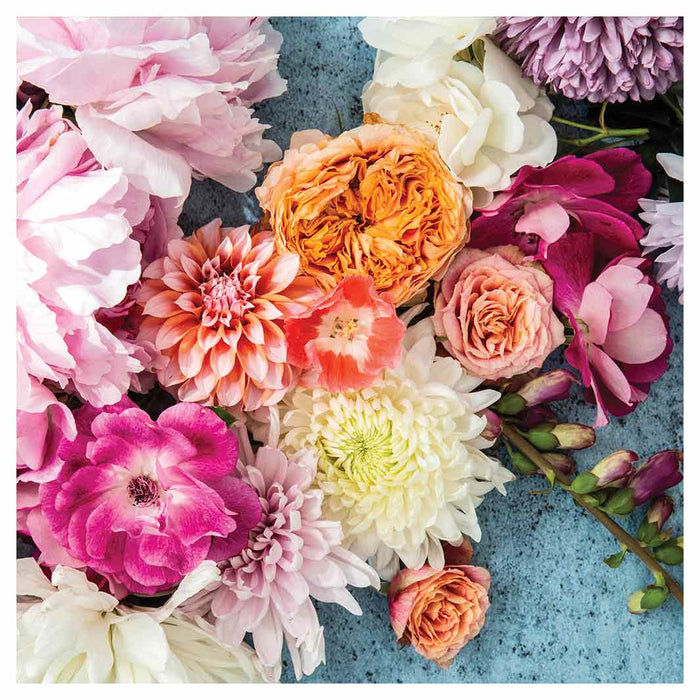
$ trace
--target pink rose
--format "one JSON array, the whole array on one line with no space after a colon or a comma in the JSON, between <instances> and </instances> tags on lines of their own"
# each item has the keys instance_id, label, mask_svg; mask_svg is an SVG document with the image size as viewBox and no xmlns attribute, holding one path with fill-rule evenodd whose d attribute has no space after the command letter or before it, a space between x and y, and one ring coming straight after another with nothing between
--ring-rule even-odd
<instances>
[{"instance_id":1,"label":"pink rose","mask_svg":"<svg viewBox=\"0 0 700 700\"><path fill-rule=\"evenodd\" d=\"M388 597L390 622L399 642L412 645L416 651L442 668L448 668L461 648L479 633L485 622L485 615L490 605L488 594L490 583L490 574L485 568L467 565L471 555L471 546L463 548L450 547L445 551L446 565L442 571L425 566L419 570L403 569L394 577L389 588Z\"/></svg>"},{"instance_id":2,"label":"pink rose","mask_svg":"<svg viewBox=\"0 0 700 700\"><path fill-rule=\"evenodd\" d=\"M592 234L581 233L563 239L550 247L545 266L555 281L555 307L569 317L575 335L565 354L567 361L580 372L589 398L598 405L596 428L608 424L607 414L622 416L632 411L636 404L647 399L650 384L664 374L672 348L665 308L660 296L660 287L648 276L652 263L642 257L621 256L613 260L596 276L594 268L594 238Z\"/></svg>"},{"instance_id":3,"label":"pink rose","mask_svg":"<svg viewBox=\"0 0 700 700\"><path fill-rule=\"evenodd\" d=\"M537 264L523 263L524 254L515 246L503 246L484 251L468 248L462 251L451 264L436 294L434 324L437 335L446 337L445 347L471 374L488 379L508 378L542 366L547 356L564 341L564 328L552 310L553 282Z\"/></svg>"}]
</instances>

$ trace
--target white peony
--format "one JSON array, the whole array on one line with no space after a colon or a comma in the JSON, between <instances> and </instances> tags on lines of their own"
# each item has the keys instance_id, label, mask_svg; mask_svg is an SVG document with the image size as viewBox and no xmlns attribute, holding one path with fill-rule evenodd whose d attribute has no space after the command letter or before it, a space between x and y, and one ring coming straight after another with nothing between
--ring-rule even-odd
<instances>
[{"instance_id":1,"label":"white peony","mask_svg":"<svg viewBox=\"0 0 700 700\"><path fill-rule=\"evenodd\" d=\"M467 375L455 359L436 356L436 345L430 318L409 328L404 340L405 356L398 370L385 370L370 388L333 394L322 389L294 388L279 405L280 423L270 420L268 438L281 433L281 448L291 455L304 448L314 450L318 457L317 485L324 491L324 517L341 522L345 538L343 545L362 558L370 561L382 578L390 579L399 568L399 559L409 568L420 568L427 560L433 568L442 568L444 561L441 540L457 545L467 535L478 541L481 535L475 511L486 493L494 488L505 494L504 484L514 478L511 473L480 450L493 444L480 437L487 420L476 414L499 398L498 392L491 390L473 391L483 380Z\"/></svg>"},{"instance_id":2,"label":"white peony","mask_svg":"<svg viewBox=\"0 0 700 700\"><path fill-rule=\"evenodd\" d=\"M679 302L683 304L683 257L684 247L683 224L683 202L671 202L664 200L639 199L639 204L644 211L638 216L650 225L647 235L640 240L645 255L660 250L664 251L654 260L658 266L656 278L660 284L665 282L670 289L676 288L680 291ZM670 153L662 153L657 155L657 159L664 169L669 178L683 182L683 156Z\"/></svg>"},{"instance_id":3,"label":"white peony","mask_svg":"<svg viewBox=\"0 0 700 700\"><path fill-rule=\"evenodd\" d=\"M366 18L358 25L365 41L378 50L374 79L387 86L401 85L411 88L427 86L441 79L448 71L454 55L468 47L478 38L491 33L496 27L496 17L427 17L423 18Z\"/></svg>"},{"instance_id":4,"label":"white peony","mask_svg":"<svg viewBox=\"0 0 700 700\"><path fill-rule=\"evenodd\" d=\"M556 133L549 123L554 108L547 97L532 81L521 76L519 67L490 40L484 39L484 58L483 69L464 61L449 60L444 72L432 82L411 87L384 80L382 68L389 59L378 56L373 80L366 85L363 94L364 113L376 113L388 122L404 124L419 130L435 142L442 157L458 180L473 190L475 207L484 206L493 199L493 193L508 188L512 174L525 165L545 166L555 158L557 147Z\"/></svg>"},{"instance_id":5,"label":"white peony","mask_svg":"<svg viewBox=\"0 0 700 700\"><path fill-rule=\"evenodd\" d=\"M18 682L80 683L163 682L261 682L262 678L258 661L252 649L244 645L234 649L217 641L211 628L202 621L189 621L174 611L179 604L219 578L219 572L214 562L206 561L184 579L165 605L159 608L138 608L125 605L87 580L83 572L63 566L56 567L50 583L34 559L19 559L17 565L18 620L17 675Z\"/></svg>"}]
</instances>

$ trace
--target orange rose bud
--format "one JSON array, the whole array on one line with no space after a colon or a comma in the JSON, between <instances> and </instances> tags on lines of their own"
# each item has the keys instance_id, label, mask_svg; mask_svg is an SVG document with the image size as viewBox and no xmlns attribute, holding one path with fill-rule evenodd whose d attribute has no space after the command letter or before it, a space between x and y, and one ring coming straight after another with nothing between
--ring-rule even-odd
<instances>
[{"instance_id":1,"label":"orange rose bud","mask_svg":"<svg viewBox=\"0 0 700 700\"><path fill-rule=\"evenodd\" d=\"M398 641L405 644L411 644L418 653L445 669L450 666L454 658L464 645L479 633L485 622L485 615L490 603L488 597L490 574L485 568L466 565L448 565L441 571L426 566L419 570L403 569L392 580L388 593L389 617Z\"/></svg>"},{"instance_id":2,"label":"orange rose bud","mask_svg":"<svg viewBox=\"0 0 700 700\"><path fill-rule=\"evenodd\" d=\"M373 123L364 125L333 138L315 129L294 134L283 160L271 166L263 183L256 191L261 207L268 213L278 252L298 254L302 273L312 276L324 291L334 288L340 280L351 274L367 275L373 278L377 291L386 293L392 304L399 305L423 289L431 278L440 276L454 255L469 239L469 217L471 213L471 192L457 182L434 147L420 132L398 125Z\"/></svg>"}]
</instances>

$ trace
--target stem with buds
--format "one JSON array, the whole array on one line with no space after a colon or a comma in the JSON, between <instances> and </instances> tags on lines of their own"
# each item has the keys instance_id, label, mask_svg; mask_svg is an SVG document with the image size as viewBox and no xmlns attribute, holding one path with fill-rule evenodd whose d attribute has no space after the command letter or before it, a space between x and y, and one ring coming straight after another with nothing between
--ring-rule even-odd
<instances>
[{"instance_id":1,"label":"stem with buds","mask_svg":"<svg viewBox=\"0 0 700 700\"><path fill-rule=\"evenodd\" d=\"M655 577L662 576L668 589L683 607L683 590L679 584L646 550L639 542L622 528L618 523L605 513L590 505L579 495L568 491L575 501L609 530L622 546L632 552L648 567ZM549 479L553 478L563 486L567 487L571 484L570 480L556 470L553 465L512 426L504 422L502 428L503 435L508 442L539 468Z\"/></svg>"}]
</instances>

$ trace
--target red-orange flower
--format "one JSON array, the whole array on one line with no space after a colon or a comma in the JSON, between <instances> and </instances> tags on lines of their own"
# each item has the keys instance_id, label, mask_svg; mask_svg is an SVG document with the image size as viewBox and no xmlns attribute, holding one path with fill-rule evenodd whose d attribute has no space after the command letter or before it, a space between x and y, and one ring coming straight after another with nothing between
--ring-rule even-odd
<instances>
[{"instance_id":1,"label":"red-orange flower","mask_svg":"<svg viewBox=\"0 0 700 700\"><path fill-rule=\"evenodd\" d=\"M154 262L145 270L138 300L144 311L139 336L151 341L168 360L168 365L157 373L162 386L176 388L179 400L231 407L240 405L247 411L278 402L292 381L292 369L287 363L287 345L282 326L284 317L302 312L320 294L310 278L298 277L299 261L295 254L276 254L272 232L264 231L251 236L247 227L223 228L218 218L186 238L169 242L167 256Z\"/></svg>"},{"instance_id":2,"label":"red-orange flower","mask_svg":"<svg viewBox=\"0 0 700 700\"><path fill-rule=\"evenodd\" d=\"M401 342L406 328L398 318L393 305L378 294L371 278L364 276L352 276L346 278L305 313L285 321L285 332L289 348L288 360L291 364L310 371L303 378L304 383L320 385L333 393L368 386L385 367L395 368L401 360L402 352Z\"/></svg>"}]
</instances>

